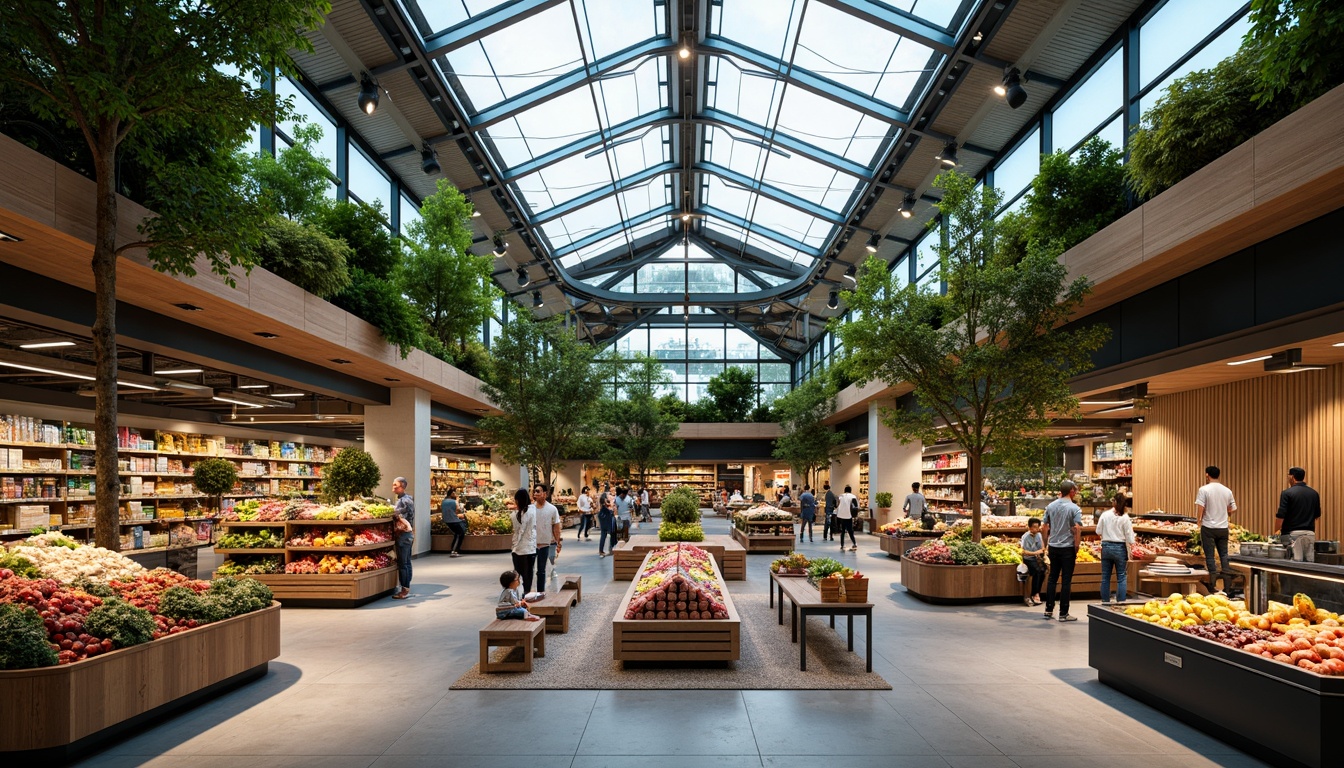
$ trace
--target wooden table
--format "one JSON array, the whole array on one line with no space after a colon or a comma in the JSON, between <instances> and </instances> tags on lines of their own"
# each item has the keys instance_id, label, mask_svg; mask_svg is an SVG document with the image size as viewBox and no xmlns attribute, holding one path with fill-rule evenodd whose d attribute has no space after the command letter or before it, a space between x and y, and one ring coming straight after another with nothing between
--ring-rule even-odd
<instances>
[{"instance_id":1,"label":"wooden table","mask_svg":"<svg viewBox=\"0 0 1344 768\"><path fill-rule=\"evenodd\" d=\"M822 602L819 590L804 577L796 576L782 576L772 572L770 576L770 606L774 608L776 585L779 591L778 622L782 627L784 603L786 596L791 604L791 619L792 641L800 645L800 671L806 671L806 618L810 615L830 615L830 627L835 628L835 616L840 615L848 617L847 636L848 651L854 651L854 615L866 616L866 671L871 673L873 648L872 635L872 603Z\"/></svg>"}]
</instances>

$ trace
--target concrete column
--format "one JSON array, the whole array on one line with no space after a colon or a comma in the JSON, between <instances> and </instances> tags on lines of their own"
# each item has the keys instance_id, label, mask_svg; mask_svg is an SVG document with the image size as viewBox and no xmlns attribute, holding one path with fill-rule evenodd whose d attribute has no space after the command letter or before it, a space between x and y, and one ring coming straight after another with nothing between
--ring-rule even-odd
<instances>
[{"instance_id":1,"label":"concrete column","mask_svg":"<svg viewBox=\"0 0 1344 768\"><path fill-rule=\"evenodd\" d=\"M416 539L414 550L417 554L429 551L431 543L429 518L433 511L430 507L430 394L416 387L391 389L391 404L386 406L365 406L365 448L381 469L382 477L377 493L392 498L392 481L399 475L408 480L407 492L415 499L416 519Z\"/></svg>"},{"instance_id":2,"label":"concrete column","mask_svg":"<svg viewBox=\"0 0 1344 768\"><path fill-rule=\"evenodd\" d=\"M869 403L869 507L878 526L888 523L901 515L900 506L912 483L921 480L922 443L914 442L903 445L880 420L881 407L894 407L894 400L881 400ZM893 497L892 513L884 519L877 519L875 494L883 491L891 493Z\"/></svg>"}]
</instances>

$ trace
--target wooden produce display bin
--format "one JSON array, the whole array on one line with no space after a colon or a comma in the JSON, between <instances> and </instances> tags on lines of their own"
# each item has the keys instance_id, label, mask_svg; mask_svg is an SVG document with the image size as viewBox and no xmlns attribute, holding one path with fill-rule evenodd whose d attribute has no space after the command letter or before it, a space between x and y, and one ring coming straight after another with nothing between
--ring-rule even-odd
<instances>
[{"instance_id":1,"label":"wooden produce display bin","mask_svg":"<svg viewBox=\"0 0 1344 768\"><path fill-rule=\"evenodd\" d=\"M430 551L437 552L446 552L451 551L453 542L455 538L452 534L431 534L431 546ZM465 548L465 538L463 545Z\"/></svg>"},{"instance_id":2,"label":"wooden produce display bin","mask_svg":"<svg viewBox=\"0 0 1344 768\"><path fill-rule=\"evenodd\" d=\"M512 534L491 534L479 535L469 534L464 538L460 552L477 552L481 553L510 551L512 547Z\"/></svg>"},{"instance_id":3,"label":"wooden produce display bin","mask_svg":"<svg viewBox=\"0 0 1344 768\"><path fill-rule=\"evenodd\" d=\"M730 535L748 552L791 552L795 547L795 521L764 520L760 521L744 520L735 522ZM745 530L738 527L739 524L745 526Z\"/></svg>"},{"instance_id":4,"label":"wooden produce display bin","mask_svg":"<svg viewBox=\"0 0 1344 768\"><path fill-rule=\"evenodd\" d=\"M996 564L971 566L931 564L902 557L901 566L901 584L913 595L926 602L938 604L961 604L1009 598L1021 600L1024 586L1017 579L1016 564ZM1075 565L1071 591L1072 597L1100 594L1101 563L1080 562ZM1137 585L1138 571L1145 564L1140 561L1129 561L1127 568L1127 589L1132 593ZM1049 583L1041 589L1044 595Z\"/></svg>"},{"instance_id":5,"label":"wooden produce display bin","mask_svg":"<svg viewBox=\"0 0 1344 768\"><path fill-rule=\"evenodd\" d=\"M725 584L723 574L716 558L709 554L728 615L728 619L688 620L633 620L625 618L625 613L634 595L637 584L633 578L617 608L613 621L613 659L620 661L664 662L677 661L737 661L740 657L740 618ZM650 553L645 553L635 574L644 568Z\"/></svg>"},{"instance_id":6,"label":"wooden produce display bin","mask_svg":"<svg viewBox=\"0 0 1344 768\"><path fill-rule=\"evenodd\" d=\"M270 587L276 599L286 606L356 607L393 591L397 586L397 570L394 566L351 574L341 573L289 573L249 574L248 578L254 578ZM214 552L231 556L266 555L282 555L286 564L310 555L356 555L394 549L395 538L390 541L348 546L306 546L286 544L283 548L252 548L236 549L216 548ZM286 543L303 528L355 528L386 525L391 531L392 517L349 520L225 521L219 522L220 527L243 529L270 528L283 530Z\"/></svg>"},{"instance_id":7,"label":"wooden produce display bin","mask_svg":"<svg viewBox=\"0 0 1344 768\"><path fill-rule=\"evenodd\" d=\"M613 580L626 581L634 579L639 572L646 554L652 551L664 548L676 542L661 542L656 535L633 535L627 541L619 543L612 552ZM718 535L708 535L703 542L688 542L710 553L722 569L722 577L726 580L739 581L746 580L746 549L730 536Z\"/></svg>"},{"instance_id":8,"label":"wooden produce display bin","mask_svg":"<svg viewBox=\"0 0 1344 768\"><path fill-rule=\"evenodd\" d=\"M888 557L895 559L901 559L903 555L911 549L931 540L942 537L942 532L929 532L925 534L918 534L899 537L885 534L881 535L879 543L881 550L886 553Z\"/></svg>"},{"instance_id":9,"label":"wooden produce display bin","mask_svg":"<svg viewBox=\"0 0 1344 768\"><path fill-rule=\"evenodd\" d=\"M10 766L65 762L129 729L166 717L190 704L262 677L280 653L280 604L272 603L271 607L70 664L43 668L0 671L0 754Z\"/></svg>"}]
</instances>

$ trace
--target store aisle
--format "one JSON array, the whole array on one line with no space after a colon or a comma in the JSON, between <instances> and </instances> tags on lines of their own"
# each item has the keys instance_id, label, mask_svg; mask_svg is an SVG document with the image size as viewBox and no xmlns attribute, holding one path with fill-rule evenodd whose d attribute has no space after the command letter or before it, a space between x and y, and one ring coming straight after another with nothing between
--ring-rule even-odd
<instances>
[{"instance_id":1,"label":"store aisle","mask_svg":"<svg viewBox=\"0 0 1344 768\"><path fill-rule=\"evenodd\" d=\"M853 561L870 576L875 608L875 670L893 684L892 691L449 691L447 687L476 661L476 632L490 616L499 573L509 567L508 555L428 556L417 560L413 599L402 602L385 599L355 611L288 609L283 614L283 653L265 679L172 718L83 762L87 766L209 767L262 766L345 768L460 765L594 768L610 766L807 767L823 763L847 768L1067 766L1158 768L1262 765L1240 752L1100 684L1087 664L1087 620L1067 625L1040 620L1040 610L1011 605L935 608L908 597L899 586L899 563L883 556L874 537L859 535L859 552L839 554L837 545L819 539L801 547L804 553ZM610 580L611 560L596 557L596 542L576 542L568 530L561 571L584 574L584 591L624 591ZM748 559L748 582L729 582L732 591L765 593L770 555ZM708 533L727 533L727 521L706 517ZM606 647L590 649L595 662L609 658Z\"/></svg>"}]
</instances>

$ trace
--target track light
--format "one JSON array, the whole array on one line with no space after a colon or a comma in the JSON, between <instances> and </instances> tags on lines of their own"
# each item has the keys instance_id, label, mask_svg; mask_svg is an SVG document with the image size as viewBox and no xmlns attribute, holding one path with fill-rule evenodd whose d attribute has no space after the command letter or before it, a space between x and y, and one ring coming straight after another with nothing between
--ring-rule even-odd
<instances>
[{"instance_id":1,"label":"track light","mask_svg":"<svg viewBox=\"0 0 1344 768\"><path fill-rule=\"evenodd\" d=\"M436 153L427 143L422 146L421 154L422 158L422 169L425 174L430 175L435 175L441 173L441 165L437 162Z\"/></svg>"},{"instance_id":2,"label":"track light","mask_svg":"<svg viewBox=\"0 0 1344 768\"><path fill-rule=\"evenodd\" d=\"M492 252L495 257L502 257L508 249L509 245L502 233L496 233L493 238L493 243L494 247Z\"/></svg>"},{"instance_id":3,"label":"track light","mask_svg":"<svg viewBox=\"0 0 1344 768\"><path fill-rule=\"evenodd\" d=\"M936 157L945 165L949 167L955 167L959 164L957 156L957 143L954 139L946 142L944 148Z\"/></svg>"},{"instance_id":4,"label":"track light","mask_svg":"<svg viewBox=\"0 0 1344 768\"><path fill-rule=\"evenodd\" d=\"M1027 98L1027 93L1021 84L1020 71L1016 68L1011 68L1004 73L1002 84L994 87L994 91L999 95L1005 97L1008 105L1013 109L1017 109L1024 104Z\"/></svg>"},{"instance_id":5,"label":"track light","mask_svg":"<svg viewBox=\"0 0 1344 768\"><path fill-rule=\"evenodd\" d=\"M543 307L544 303L541 292L538 290L532 292L533 301L532 305L534 309L539 309Z\"/></svg>"},{"instance_id":6,"label":"track light","mask_svg":"<svg viewBox=\"0 0 1344 768\"><path fill-rule=\"evenodd\" d=\"M526 287L530 282L530 277L525 266L519 265L516 270L517 281L520 288Z\"/></svg>"},{"instance_id":7,"label":"track light","mask_svg":"<svg viewBox=\"0 0 1344 768\"><path fill-rule=\"evenodd\" d=\"M881 236L875 232L869 239L865 245L867 252L872 253L877 253L879 245L881 241Z\"/></svg>"},{"instance_id":8,"label":"track light","mask_svg":"<svg viewBox=\"0 0 1344 768\"><path fill-rule=\"evenodd\" d=\"M828 297L827 308L833 310L838 308L839 301L838 292L835 290L830 290Z\"/></svg>"},{"instance_id":9,"label":"track light","mask_svg":"<svg viewBox=\"0 0 1344 768\"><path fill-rule=\"evenodd\" d=\"M372 115L376 110L379 102L380 94L380 89L378 85L367 73L363 73L361 77L358 101L359 108L367 115Z\"/></svg>"},{"instance_id":10,"label":"track light","mask_svg":"<svg viewBox=\"0 0 1344 768\"><path fill-rule=\"evenodd\" d=\"M850 264L844 273L844 277L851 281L856 282L856 273L857 269L856 265Z\"/></svg>"},{"instance_id":11,"label":"track light","mask_svg":"<svg viewBox=\"0 0 1344 768\"><path fill-rule=\"evenodd\" d=\"M903 199L900 211L901 216L908 219L912 217L916 200L913 193L906 193Z\"/></svg>"}]
</instances>

